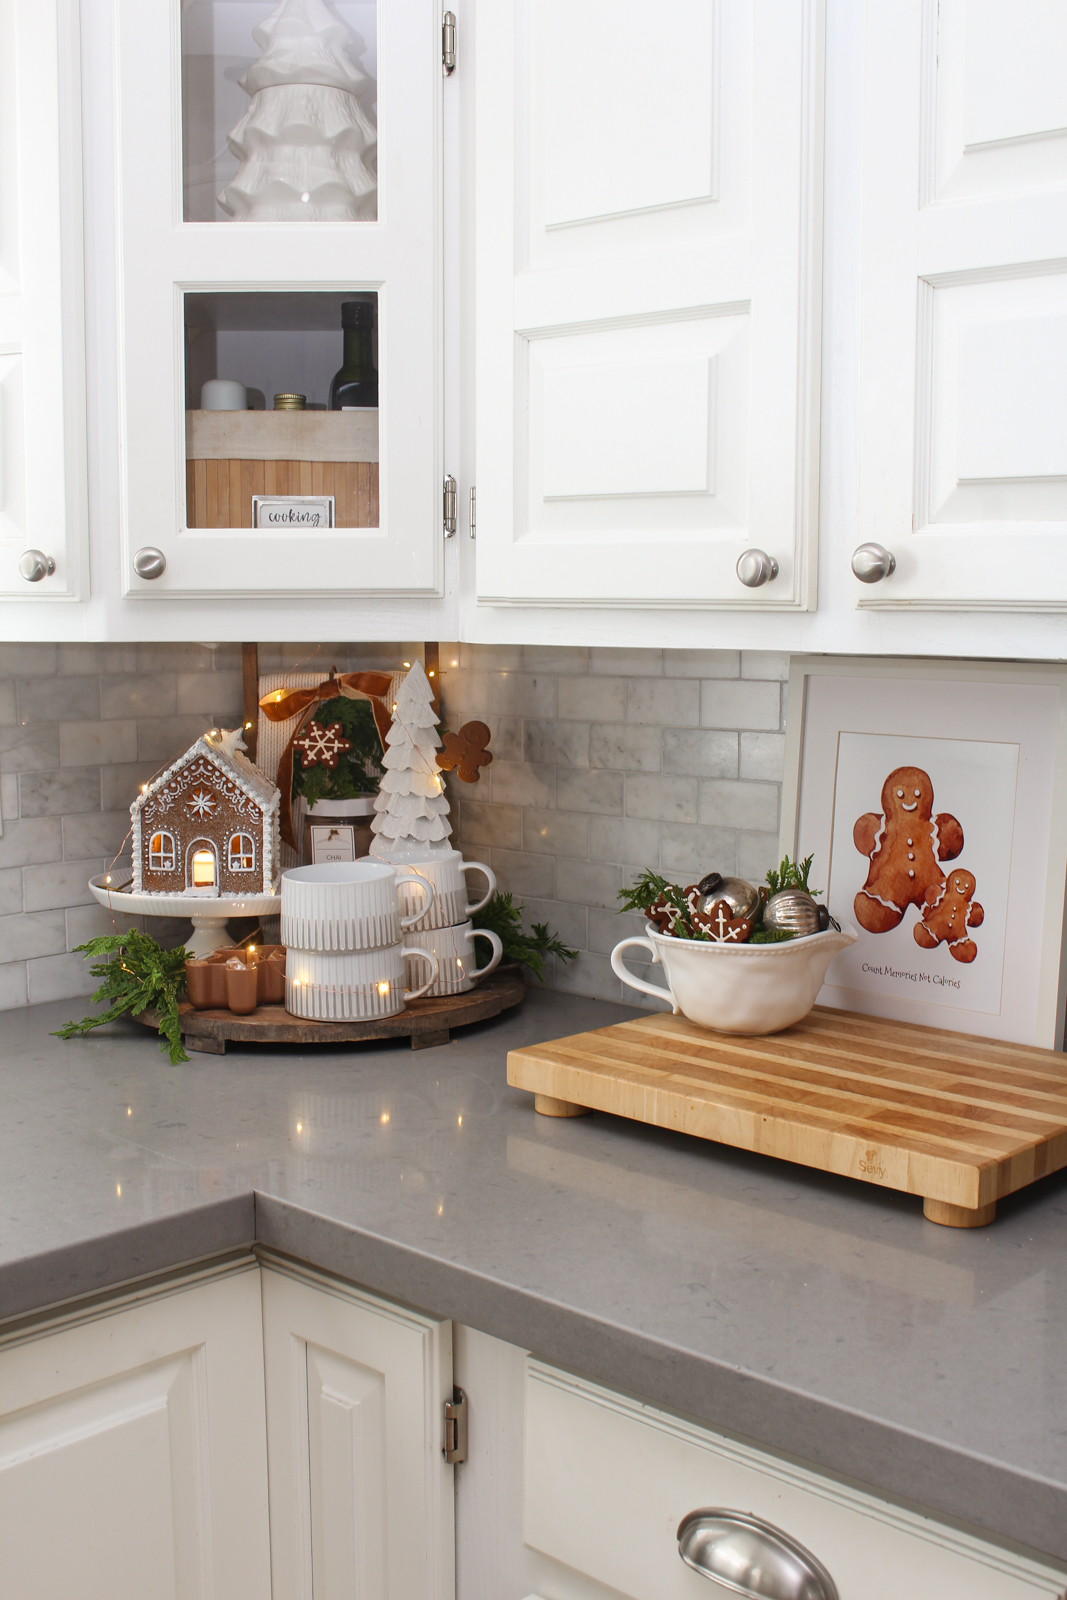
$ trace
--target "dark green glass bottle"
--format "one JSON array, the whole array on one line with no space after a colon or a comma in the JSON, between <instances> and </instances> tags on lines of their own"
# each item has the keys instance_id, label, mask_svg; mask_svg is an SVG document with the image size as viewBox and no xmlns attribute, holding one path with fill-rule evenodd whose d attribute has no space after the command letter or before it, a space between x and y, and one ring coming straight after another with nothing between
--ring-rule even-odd
<instances>
[{"instance_id":1,"label":"dark green glass bottle","mask_svg":"<svg viewBox=\"0 0 1067 1600\"><path fill-rule=\"evenodd\" d=\"M372 306L366 302L348 301L341 304L341 320L344 340L342 365L331 382L329 397L329 410L374 408L378 407L378 379L373 360L372 335L374 315Z\"/></svg>"}]
</instances>

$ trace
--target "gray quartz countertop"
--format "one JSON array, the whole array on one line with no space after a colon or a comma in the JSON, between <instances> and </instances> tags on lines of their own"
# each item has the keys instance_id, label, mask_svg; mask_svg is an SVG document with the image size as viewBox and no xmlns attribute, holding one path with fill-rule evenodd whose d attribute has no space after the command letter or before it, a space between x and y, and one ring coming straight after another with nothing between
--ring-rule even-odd
<instances>
[{"instance_id":1,"label":"gray quartz countertop","mask_svg":"<svg viewBox=\"0 0 1067 1600\"><path fill-rule=\"evenodd\" d=\"M606 1116L546 1120L506 1080L507 1049L623 1020L631 1009L556 993L530 992L521 1010L468 1030L449 1045L413 1053L406 1043L317 1049L236 1047L171 1068L150 1033L130 1022L68 1044L48 1036L73 1011L70 1002L5 1013L0 1022L0 1313L5 1319L254 1240L434 1313L468 1323L584 1376L1067 1561L1067 1172L1003 1201L991 1228L955 1231L924 1221L920 1200Z\"/></svg>"}]
</instances>

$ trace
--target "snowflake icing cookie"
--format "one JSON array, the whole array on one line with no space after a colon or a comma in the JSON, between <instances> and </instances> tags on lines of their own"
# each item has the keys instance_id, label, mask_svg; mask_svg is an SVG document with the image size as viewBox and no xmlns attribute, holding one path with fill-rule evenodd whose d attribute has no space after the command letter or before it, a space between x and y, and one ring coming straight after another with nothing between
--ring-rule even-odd
<instances>
[{"instance_id":1,"label":"snowflake icing cookie","mask_svg":"<svg viewBox=\"0 0 1067 1600\"><path fill-rule=\"evenodd\" d=\"M906 766L895 769L886 779L881 792L882 814L868 813L858 818L852 834L857 850L871 861L864 887L855 897L854 910L859 925L873 934L886 933L900 924L908 905L923 906L929 891L940 895L946 881L940 863L953 860L963 851L964 831L955 817L947 813L933 814L934 789L928 773L916 767Z\"/></svg>"},{"instance_id":2,"label":"snowflake icing cookie","mask_svg":"<svg viewBox=\"0 0 1067 1600\"><path fill-rule=\"evenodd\" d=\"M963 963L971 963L977 954L977 946L968 935L968 929L980 926L984 919L984 908L972 898L976 890L976 880L973 874L963 869L952 869L940 890L933 886L927 890L921 921L914 926L913 932L916 942L925 949L932 949L942 942L947 943L951 956Z\"/></svg>"}]
</instances>

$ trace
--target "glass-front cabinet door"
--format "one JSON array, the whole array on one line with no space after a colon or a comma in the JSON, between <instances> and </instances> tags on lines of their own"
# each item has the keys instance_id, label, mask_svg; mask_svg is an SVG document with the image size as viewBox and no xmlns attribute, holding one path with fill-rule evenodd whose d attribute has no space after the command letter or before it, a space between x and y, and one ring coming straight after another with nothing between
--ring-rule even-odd
<instances>
[{"instance_id":1,"label":"glass-front cabinet door","mask_svg":"<svg viewBox=\"0 0 1067 1600\"><path fill-rule=\"evenodd\" d=\"M432 595L440 589L441 451L440 9L435 0L174 0L169 5L119 0L120 337L124 587L129 596L380 593Z\"/></svg>"}]
</instances>

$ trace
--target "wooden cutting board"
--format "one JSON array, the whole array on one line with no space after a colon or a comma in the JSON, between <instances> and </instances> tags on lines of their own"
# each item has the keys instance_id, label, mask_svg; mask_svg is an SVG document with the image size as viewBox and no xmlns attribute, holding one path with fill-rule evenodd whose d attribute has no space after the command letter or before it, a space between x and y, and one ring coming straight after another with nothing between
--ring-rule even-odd
<instances>
[{"instance_id":1,"label":"wooden cutting board","mask_svg":"<svg viewBox=\"0 0 1067 1600\"><path fill-rule=\"evenodd\" d=\"M508 1084L534 1092L536 1109L545 1115L574 1116L595 1109L924 1197L925 1217L952 1226L981 1226L993 1220L998 1199L1067 1164L1067 1057L1057 1051L1009 1044L816 1006L804 1021L774 1036L742 1037L711 1032L679 1016L658 1014L508 1053Z\"/></svg>"}]
</instances>

